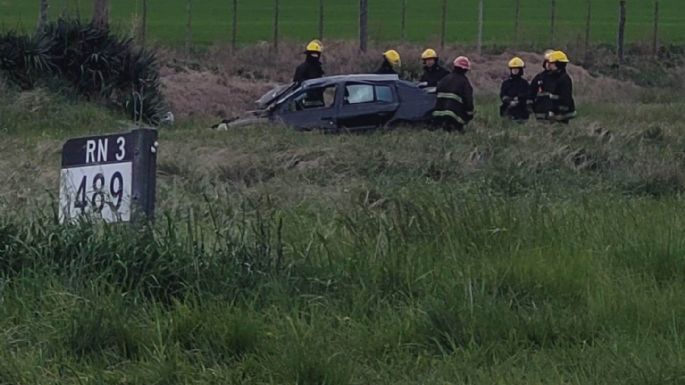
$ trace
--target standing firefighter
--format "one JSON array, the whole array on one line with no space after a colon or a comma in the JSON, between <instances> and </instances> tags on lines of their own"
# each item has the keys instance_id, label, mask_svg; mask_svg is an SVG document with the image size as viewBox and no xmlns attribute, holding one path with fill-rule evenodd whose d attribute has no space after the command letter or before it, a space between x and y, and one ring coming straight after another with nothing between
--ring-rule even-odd
<instances>
[{"instance_id":1,"label":"standing firefighter","mask_svg":"<svg viewBox=\"0 0 685 385\"><path fill-rule=\"evenodd\" d=\"M436 51L432 49L426 49L421 56L424 71L420 81L426 87L436 87L440 80L442 80L445 76L449 75L449 71L443 68L439 63L439 59Z\"/></svg>"},{"instance_id":2,"label":"standing firefighter","mask_svg":"<svg viewBox=\"0 0 685 385\"><path fill-rule=\"evenodd\" d=\"M461 56L455 59L453 63L454 67L453 72L448 75L439 82L437 88L437 98L435 107L432 115L434 126L450 131L456 130L462 132L466 124L473 119L474 114L473 91L472 85L466 76L471 67L470 61L467 57Z\"/></svg>"},{"instance_id":3,"label":"standing firefighter","mask_svg":"<svg viewBox=\"0 0 685 385\"><path fill-rule=\"evenodd\" d=\"M389 50L383 53L383 61L381 65L375 73L378 74L399 74L399 70L401 66L401 58L399 53L395 50Z\"/></svg>"},{"instance_id":4,"label":"standing firefighter","mask_svg":"<svg viewBox=\"0 0 685 385\"><path fill-rule=\"evenodd\" d=\"M300 83L306 80L319 78L323 76L324 72L322 68L321 57L323 50L322 43L318 40L312 40L306 47L305 53L306 55L305 61L297 67L293 80L294 83Z\"/></svg>"},{"instance_id":5,"label":"standing firefighter","mask_svg":"<svg viewBox=\"0 0 685 385\"><path fill-rule=\"evenodd\" d=\"M551 108L547 113L547 119L567 124L572 119L576 117L575 103L573 97L573 87L572 80L566 71L566 67L569 62L567 55L561 51L555 51L549 55L549 86L548 90L551 103Z\"/></svg>"},{"instance_id":6,"label":"standing firefighter","mask_svg":"<svg viewBox=\"0 0 685 385\"><path fill-rule=\"evenodd\" d=\"M527 102L529 107L529 110L534 113L537 119L547 119L547 113L551 108L551 101L548 96L550 94L545 90L549 88L549 77L548 62L549 56L555 51L551 50L547 50L544 54L543 67L543 71L537 74L530 83L530 94Z\"/></svg>"},{"instance_id":7,"label":"standing firefighter","mask_svg":"<svg viewBox=\"0 0 685 385\"><path fill-rule=\"evenodd\" d=\"M510 78L504 81L501 87L500 96L502 103L500 107L500 115L518 122L523 122L529 119L529 115L527 101L530 90L530 84L523 78L525 65L524 61L520 57L515 57L509 61L508 65L510 72Z\"/></svg>"}]
</instances>

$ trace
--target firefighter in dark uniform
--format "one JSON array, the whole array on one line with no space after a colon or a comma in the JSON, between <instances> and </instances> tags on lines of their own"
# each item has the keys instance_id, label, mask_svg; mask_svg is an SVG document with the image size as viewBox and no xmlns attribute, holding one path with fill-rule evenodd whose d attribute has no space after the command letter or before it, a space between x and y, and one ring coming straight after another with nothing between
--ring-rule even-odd
<instances>
[{"instance_id":1,"label":"firefighter in dark uniform","mask_svg":"<svg viewBox=\"0 0 685 385\"><path fill-rule=\"evenodd\" d=\"M383 53L383 61L380 67L376 70L375 74L393 74L398 75L401 65L401 61L400 54L395 50L389 50Z\"/></svg>"},{"instance_id":2,"label":"firefighter in dark uniform","mask_svg":"<svg viewBox=\"0 0 685 385\"><path fill-rule=\"evenodd\" d=\"M293 80L294 83L300 83L306 80L319 78L323 76L324 72L322 68L322 64L320 60L323 52L323 47L320 41L316 40L312 40L306 47L305 53L306 55L305 61L297 67Z\"/></svg>"},{"instance_id":3,"label":"firefighter in dark uniform","mask_svg":"<svg viewBox=\"0 0 685 385\"><path fill-rule=\"evenodd\" d=\"M543 71L537 74L530 83L530 94L527 100L529 112L533 112L536 119L545 120L547 116L546 112L551 109L551 101L548 97L548 93L544 89L548 88L549 78L548 62L549 56L555 51L551 50L547 50L544 54L543 67Z\"/></svg>"},{"instance_id":4,"label":"firefighter in dark uniform","mask_svg":"<svg viewBox=\"0 0 685 385\"><path fill-rule=\"evenodd\" d=\"M322 68L321 57L323 50L323 44L318 40L312 40L306 47L304 52L306 56L305 61L297 67L292 81L298 85L307 80L320 78L325 74ZM313 90L308 92L305 98L302 102L301 108L314 108L324 106L324 98L322 90Z\"/></svg>"},{"instance_id":5,"label":"firefighter in dark uniform","mask_svg":"<svg viewBox=\"0 0 685 385\"><path fill-rule=\"evenodd\" d=\"M502 104L500 107L500 115L520 123L528 120L529 116L527 101L530 90L530 84L523 78L525 65L524 61L520 57L515 57L509 61L508 65L510 72L510 77L502 83L500 93L500 97Z\"/></svg>"},{"instance_id":6,"label":"firefighter in dark uniform","mask_svg":"<svg viewBox=\"0 0 685 385\"><path fill-rule=\"evenodd\" d=\"M573 96L573 83L571 78L566 71L566 67L569 62L567 55L561 51L556 51L550 54L548 61L549 75L548 73L549 83L548 88L544 89L549 93L549 97L551 101L551 108L547 113L547 119L554 122L558 122L568 124L570 120L576 117L576 113L575 102Z\"/></svg>"},{"instance_id":7,"label":"firefighter in dark uniform","mask_svg":"<svg viewBox=\"0 0 685 385\"><path fill-rule=\"evenodd\" d=\"M435 107L432 114L432 120L433 126L444 129L448 131L455 131L463 132L464 126L473 119L474 113L473 89L471 84L466 75L472 66L468 57L460 56L453 61L454 68L453 72L448 75L439 82L437 88L437 98Z\"/></svg>"},{"instance_id":8,"label":"firefighter in dark uniform","mask_svg":"<svg viewBox=\"0 0 685 385\"><path fill-rule=\"evenodd\" d=\"M423 69L424 71L420 79L421 86L428 87L436 87L440 80L449 74L449 71L443 68L439 63L439 59L436 51L429 48L424 51L421 56L423 63Z\"/></svg>"}]
</instances>

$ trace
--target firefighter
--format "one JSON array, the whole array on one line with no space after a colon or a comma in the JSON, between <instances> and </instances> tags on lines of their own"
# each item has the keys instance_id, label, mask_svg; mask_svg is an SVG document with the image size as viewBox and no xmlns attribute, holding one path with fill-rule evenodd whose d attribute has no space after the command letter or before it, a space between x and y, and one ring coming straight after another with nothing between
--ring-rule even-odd
<instances>
[{"instance_id":1,"label":"firefighter","mask_svg":"<svg viewBox=\"0 0 685 385\"><path fill-rule=\"evenodd\" d=\"M322 64L320 60L323 52L323 44L318 40L313 40L309 43L308 43L304 52L306 56L305 61L297 67L293 80L294 83L300 83L306 80L319 78L323 76L324 72L322 68Z\"/></svg>"},{"instance_id":2,"label":"firefighter","mask_svg":"<svg viewBox=\"0 0 685 385\"><path fill-rule=\"evenodd\" d=\"M427 87L436 87L439 81L450 73L440 65L438 56L436 51L429 48L424 51L421 56L423 63L423 74L420 80L421 85Z\"/></svg>"},{"instance_id":3,"label":"firefighter","mask_svg":"<svg viewBox=\"0 0 685 385\"><path fill-rule=\"evenodd\" d=\"M530 83L530 94L527 102L528 104L529 111L534 113L536 119L547 119L547 111L549 111L551 107L551 102L546 91L544 91L548 86L549 79L548 62L549 57L554 50L548 50L544 52L543 71L537 74Z\"/></svg>"},{"instance_id":4,"label":"firefighter","mask_svg":"<svg viewBox=\"0 0 685 385\"><path fill-rule=\"evenodd\" d=\"M510 73L509 79L505 80L501 86L500 97L502 104L500 107L500 115L518 122L523 122L529 119L529 115L527 101L530 90L530 84L523 78L525 65L524 61L518 57L514 57L509 61L508 66Z\"/></svg>"},{"instance_id":5,"label":"firefighter","mask_svg":"<svg viewBox=\"0 0 685 385\"><path fill-rule=\"evenodd\" d=\"M399 74L399 70L401 66L401 61L400 54L395 50L389 50L383 53L383 61L381 65L375 73L378 74Z\"/></svg>"},{"instance_id":6,"label":"firefighter","mask_svg":"<svg viewBox=\"0 0 685 385\"><path fill-rule=\"evenodd\" d=\"M471 62L467 57L459 56L453 62L454 70L440 81L437 86L437 98L435 107L432 116L434 126L449 131L455 131L463 132L464 126L473 119L474 114L473 91L472 85L466 76L471 67Z\"/></svg>"},{"instance_id":7,"label":"firefighter","mask_svg":"<svg viewBox=\"0 0 685 385\"><path fill-rule=\"evenodd\" d=\"M567 55L561 51L555 51L549 55L548 62L548 66L549 72L548 76L549 80L549 88L547 89L551 103L551 108L547 113L547 119L553 121L568 124L570 120L576 117L576 113L575 104L573 96L573 86L571 78L566 71L566 67L569 62Z\"/></svg>"}]
</instances>

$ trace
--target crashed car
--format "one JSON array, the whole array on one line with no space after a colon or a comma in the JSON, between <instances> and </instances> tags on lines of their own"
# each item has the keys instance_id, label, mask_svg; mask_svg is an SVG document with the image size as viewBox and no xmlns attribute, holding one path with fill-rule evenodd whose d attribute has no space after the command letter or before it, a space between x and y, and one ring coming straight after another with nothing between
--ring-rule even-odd
<instances>
[{"instance_id":1,"label":"crashed car","mask_svg":"<svg viewBox=\"0 0 685 385\"><path fill-rule=\"evenodd\" d=\"M300 130L323 130L329 132L346 132L365 131L382 127L391 127L403 124L413 124L426 122L429 118L436 101L435 94L421 88L416 84L401 80L395 75L385 75L365 74L363 75L341 75L309 80L302 83L279 87L269 92L257 101L259 109L240 119L225 122L226 128L269 123L281 124Z\"/></svg>"}]
</instances>

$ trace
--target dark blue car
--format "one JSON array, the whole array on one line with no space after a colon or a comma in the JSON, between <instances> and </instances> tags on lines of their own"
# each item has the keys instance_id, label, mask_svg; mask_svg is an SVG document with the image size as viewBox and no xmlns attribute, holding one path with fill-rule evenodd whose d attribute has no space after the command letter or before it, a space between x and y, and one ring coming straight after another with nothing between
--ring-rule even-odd
<instances>
[{"instance_id":1,"label":"dark blue car","mask_svg":"<svg viewBox=\"0 0 685 385\"><path fill-rule=\"evenodd\" d=\"M301 130L324 130L330 132L347 132L364 131L384 127L391 127L403 124L415 124L427 121L435 104L435 95L421 88L416 84L401 80L395 75L362 74L364 75L341 75L309 80L302 83L278 88L264 95L258 102L260 109L252 112L250 117L229 122L226 127L233 127L265 123L281 124Z\"/></svg>"}]
</instances>

